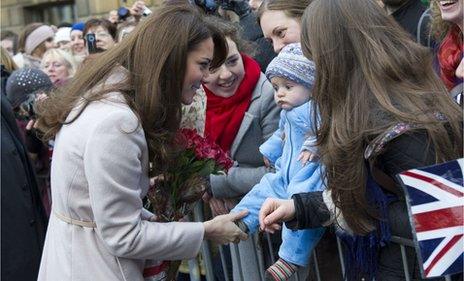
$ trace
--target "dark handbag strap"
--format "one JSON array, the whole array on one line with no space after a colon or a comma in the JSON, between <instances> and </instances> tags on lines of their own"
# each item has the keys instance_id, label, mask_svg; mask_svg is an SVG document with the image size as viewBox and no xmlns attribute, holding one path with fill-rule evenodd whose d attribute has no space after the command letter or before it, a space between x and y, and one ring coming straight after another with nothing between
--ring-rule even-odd
<instances>
[{"instance_id":1,"label":"dark handbag strap","mask_svg":"<svg viewBox=\"0 0 464 281\"><path fill-rule=\"evenodd\" d=\"M384 172L376 165L375 164L375 160L371 158L369 160L368 158L369 168L372 176L376 183L382 188L387 191L396 195L400 198L403 196L399 189L397 184L393 179L393 178L389 176Z\"/></svg>"}]
</instances>

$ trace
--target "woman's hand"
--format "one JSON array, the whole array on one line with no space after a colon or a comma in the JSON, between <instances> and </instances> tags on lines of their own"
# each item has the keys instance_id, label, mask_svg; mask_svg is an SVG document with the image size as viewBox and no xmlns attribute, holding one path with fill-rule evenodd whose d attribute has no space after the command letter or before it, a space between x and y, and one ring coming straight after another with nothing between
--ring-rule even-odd
<instances>
[{"instance_id":1,"label":"woman's hand","mask_svg":"<svg viewBox=\"0 0 464 281\"><path fill-rule=\"evenodd\" d=\"M226 215L222 215L218 216L211 220L204 222L205 234L204 238L220 244L235 243L248 239L248 235L242 231L240 229L234 222L239 219L243 218L248 214L248 210L244 210L238 213L231 213Z\"/></svg>"},{"instance_id":2,"label":"woman's hand","mask_svg":"<svg viewBox=\"0 0 464 281\"><path fill-rule=\"evenodd\" d=\"M287 200L268 198L261 207L259 214L260 229L267 232L273 233L281 228L280 223L286 221L293 219L295 215L295 209L293 200Z\"/></svg>"},{"instance_id":3,"label":"woman's hand","mask_svg":"<svg viewBox=\"0 0 464 281\"><path fill-rule=\"evenodd\" d=\"M131 15L135 17L141 17L145 8L145 2L140 0L141 1L136 1L129 10Z\"/></svg>"}]
</instances>

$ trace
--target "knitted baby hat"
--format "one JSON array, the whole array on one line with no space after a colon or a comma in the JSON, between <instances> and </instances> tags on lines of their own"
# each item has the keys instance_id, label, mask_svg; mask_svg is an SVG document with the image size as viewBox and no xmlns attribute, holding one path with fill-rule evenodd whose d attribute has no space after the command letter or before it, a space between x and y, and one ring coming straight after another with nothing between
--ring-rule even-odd
<instances>
[{"instance_id":1,"label":"knitted baby hat","mask_svg":"<svg viewBox=\"0 0 464 281\"><path fill-rule=\"evenodd\" d=\"M302 52L300 43L293 43L284 47L277 56L271 61L266 70L266 75L269 80L274 77L281 77L302 85L311 90L315 79L315 67L314 63L305 57Z\"/></svg>"},{"instance_id":2,"label":"knitted baby hat","mask_svg":"<svg viewBox=\"0 0 464 281\"><path fill-rule=\"evenodd\" d=\"M49 78L45 73L40 70L31 68L24 68L14 71L8 79L5 89L7 97L11 104L14 109L27 99L30 94L33 94L40 90L44 90L45 91L51 89L53 85Z\"/></svg>"}]
</instances>

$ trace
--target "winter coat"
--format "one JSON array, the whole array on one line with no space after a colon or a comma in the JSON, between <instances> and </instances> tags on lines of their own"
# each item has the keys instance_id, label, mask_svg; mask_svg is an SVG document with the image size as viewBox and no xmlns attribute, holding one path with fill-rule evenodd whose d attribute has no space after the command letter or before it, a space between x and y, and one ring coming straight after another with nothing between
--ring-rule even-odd
<instances>
[{"instance_id":1,"label":"winter coat","mask_svg":"<svg viewBox=\"0 0 464 281\"><path fill-rule=\"evenodd\" d=\"M215 198L230 198L242 196L248 192L261 178L268 170L265 166L262 155L259 152L259 146L269 138L277 128L279 123L278 119L280 110L274 102L274 89L262 72L260 78L252 94L250 106L246 112L238 132L231 146L231 157L235 163L226 176L222 175L214 175L210 176L212 192Z\"/></svg>"},{"instance_id":2,"label":"winter coat","mask_svg":"<svg viewBox=\"0 0 464 281\"><path fill-rule=\"evenodd\" d=\"M427 134L419 131L402 135L389 142L385 148L384 152L379 155L376 162L381 170L393 179L400 172L411 169L435 164L435 152L432 146L429 144ZM293 229L300 229L311 228L329 225L334 216L331 212L333 203L329 192L304 193L293 195L296 213L295 219L286 223L287 227ZM379 254L379 267L378 276L381 276L382 281L386 280L391 281L404 279L404 274L400 247L395 244L391 243L386 246L381 248ZM408 239L412 239L412 233L411 226L409 222L407 206L404 200L395 200L388 205L388 219L392 235L403 237ZM406 252L410 273L410 277L414 280L421 280L415 250L406 246ZM347 229L346 222L339 216L336 220ZM398 184L398 192L403 193L402 189Z\"/></svg>"},{"instance_id":3,"label":"winter coat","mask_svg":"<svg viewBox=\"0 0 464 281\"><path fill-rule=\"evenodd\" d=\"M5 96L1 95L1 114L2 118L1 131L1 243L1 280L29 281L36 280L45 237L47 220L39 193L34 171L25 146L22 141L11 107Z\"/></svg>"},{"instance_id":4,"label":"winter coat","mask_svg":"<svg viewBox=\"0 0 464 281\"><path fill-rule=\"evenodd\" d=\"M282 183L287 186L290 182L296 176L304 182L306 169L303 169L301 162L297 160L298 156L303 148L312 147L310 143L315 143L312 121L310 112L312 100L291 110L282 110L279 125L279 129L273 134L271 138L260 147L260 152L276 166L277 173L280 173L283 179Z\"/></svg>"},{"instance_id":5,"label":"winter coat","mask_svg":"<svg viewBox=\"0 0 464 281\"><path fill-rule=\"evenodd\" d=\"M204 228L202 223L175 222L171 223L158 223L147 220L153 215L143 207L142 199L147 193L149 186L148 168L149 170L148 149L144 132L135 113L130 109L121 93L115 92L107 94L104 100L91 102L74 122L64 125L56 136L51 170L52 210L38 280L96 280L143 281L142 272L148 260L176 260L192 258L198 253L203 239ZM117 83L124 80L124 71L115 71L108 79L106 83ZM69 115L67 121L76 116L79 104Z\"/></svg>"}]
</instances>

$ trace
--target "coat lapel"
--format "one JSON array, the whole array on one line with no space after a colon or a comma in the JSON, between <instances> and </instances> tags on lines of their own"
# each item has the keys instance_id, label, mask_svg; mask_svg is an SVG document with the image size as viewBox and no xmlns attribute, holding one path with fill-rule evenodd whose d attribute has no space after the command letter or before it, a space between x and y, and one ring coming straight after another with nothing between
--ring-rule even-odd
<instances>
[{"instance_id":1,"label":"coat lapel","mask_svg":"<svg viewBox=\"0 0 464 281\"><path fill-rule=\"evenodd\" d=\"M263 83L268 79L261 72L261 76L253 92L249 109L246 111L238 132L232 144L230 152L233 160L237 150L248 130L256 117L255 111L259 109L259 105L257 109L253 110L253 102L261 96L262 87Z\"/></svg>"}]
</instances>

